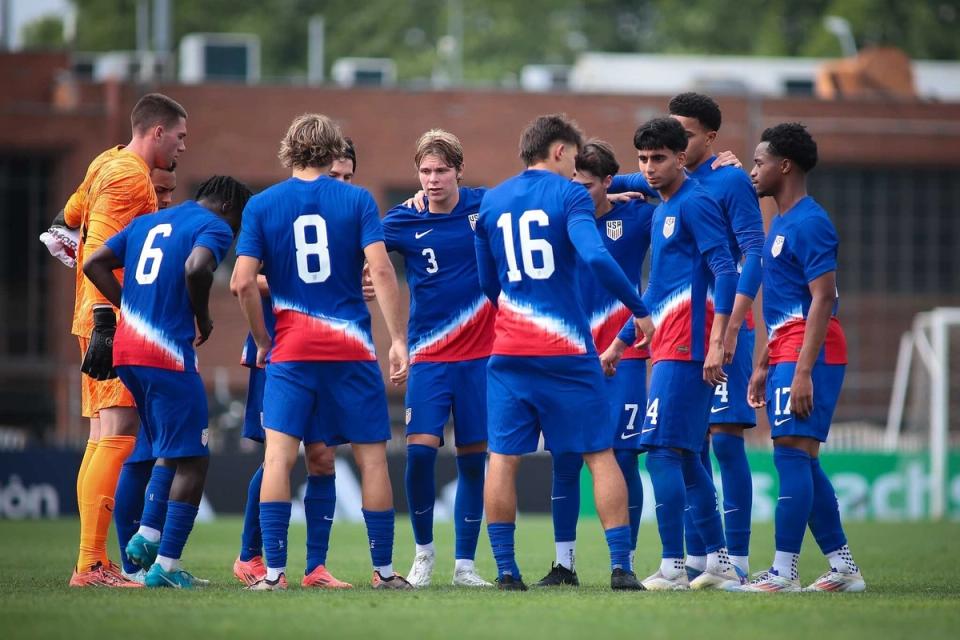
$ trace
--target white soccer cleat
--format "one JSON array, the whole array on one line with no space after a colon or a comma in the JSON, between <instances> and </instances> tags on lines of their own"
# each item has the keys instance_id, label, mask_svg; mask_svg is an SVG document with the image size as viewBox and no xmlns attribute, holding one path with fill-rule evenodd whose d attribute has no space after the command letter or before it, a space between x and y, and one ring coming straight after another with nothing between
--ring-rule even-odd
<instances>
[{"instance_id":1,"label":"white soccer cleat","mask_svg":"<svg viewBox=\"0 0 960 640\"><path fill-rule=\"evenodd\" d=\"M405 579L415 588L424 588L431 584L435 561L435 554L424 552L420 552L416 554L411 570Z\"/></svg>"},{"instance_id":2,"label":"white soccer cleat","mask_svg":"<svg viewBox=\"0 0 960 640\"><path fill-rule=\"evenodd\" d=\"M681 570L676 576L670 577L664 575L660 569L656 573L643 580L642 584L647 591L658 591L687 590L691 588L685 571Z\"/></svg>"},{"instance_id":3,"label":"white soccer cleat","mask_svg":"<svg viewBox=\"0 0 960 640\"><path fill-rule=\"evenodd\" d=\"M802 590L812 592L841 592L858 593L866 590L865 582L859 570L852 572L843 572L832 569L822 575L814 582Z\"/></svg>"},{"instance_id":4,"label":"white soccer cleat","mask_svg":"<svg viewBox=\"0 0 960 640\"><path fill-rule=\"evenodd\" d=\"M792 580L768 570L759 573L754 580L735 589L731 589L739 592L756 593L801 592L801 586L799 580Z\"/></svg>"},{"instance_id":5,"label":"white soccer cleat","mask_svg":"<svg viewBox=\"0 0 960 640\"><path fill-rule=\"evenodd\" d=\"M132 573L128 573L125 571L121 571L123 577L130 581L135 582L142 585L145 585L146 570L141 568L136 571Z\"/></svg>"},{"instance_id":6,"label":"white soccer cleat","mask_svg":"<svg viewBox=\"0 0 960 640\"><path fill-rule=\"evenodd\" d=\"M702 573L689 583L690 588L694 590L712 589L729 590L741 586L741 580L738 574L732 565L728 565L724 570L719 567L709 567Z\"/></svg>"},{"instance_id":7,"label":"white soccer cleat","mask_svg":"<svg viewBox=\"0 0 960 640\"><path fill-rule=\"evenodd\" d=\"M491 587L495 585L485 580L476 572L475 568L470 568L462 567L455 570L452 582L453 586L474 587Z\"/></svg>"}]
</instances>

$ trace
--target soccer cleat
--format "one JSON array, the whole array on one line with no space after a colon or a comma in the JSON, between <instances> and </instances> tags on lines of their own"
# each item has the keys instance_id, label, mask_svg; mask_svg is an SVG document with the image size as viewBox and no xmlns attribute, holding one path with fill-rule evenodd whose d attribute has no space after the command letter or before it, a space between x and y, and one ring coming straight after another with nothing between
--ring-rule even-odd
<instances>
[{"instance_id":1,"label":"soccer cleat","mask_svg":"<svg viewBox=\"0 0 960 640\"><path fill-rule=\"evenodd\" d=\"M539 581L534 584L535 587L574 586L579 586L579 580L576 572L568 568L561 564L552 563L550 572Z\"/></svg>"},{"instance_id":2,"label":"soccer cleat","mask_svg":"<svg viewBox=\"0 0 960 640\"><path fill-rule=\"evenodd\" d=\"M142 568L148 570L152 567L158 554L159 546L159 542L152 542L148 540L142 535L137 533L130 539L125 550L126 555L133 563Z\"/></svg>"},{"instance_id":3,"label":"soccer cleat","mask_svg":"<svg viewBox=\"0 0 960 640\"><path fill-rule=\"evenodd\" d=\"M678 572L676 576L670 577L664 575L660 569L655 573L642 581L642 585L646 590L651 591L688 590L690 587L686 573L682 571Z\"/></svg>"},{"instance_id":4,"label":"soccer cleat","mask_svg":"<svg viewBox=\"0 0 960 640\"><path fill-rule=\"evenodd\" d=\"M128 573L125 571L121 571L121 575L126 579L144 585L145 583L145 577L147 572L142 568L132 573Z\"/></svg>"},{"instance_id":5,"label":"soccer cleat","mask_svg":"<svg viewBox=\"0 0 960 640\"><path fill-rule=\"evenodd\" d=\"M323 565L319 565L310 573L303 578L301 582L301 586L307 588L338 589L352 589L353 585L339 580L333 576Z\"/></svg>"},{"instance_id":6,"label":"soccer cleat","mask_svg":"<svg viewBox=\"0 0 960 640\"><path fill-rule=\"evenodd\" d=\"M689 582L690 588L694 590L713 589L729 590L731 588L741 586L741 580L735 569L729 564L726 569L722 571L719 567L709 568L692 581Z\"/></svg>"},{"instance_id":7,"label":"soccer cleat","mask_svg":"<svg viewBox=\"0 0 960 640\"><path fill-rule=\"evenodd\" d=\"M511 575L507 574L496 579L497 586L500 591L526 591L529 589L521 579L516 579Z\"/></svg>"},{"instance_id":8,"label":"soccer cleat","mask_svg":"<svg viewBox=\"0 0 960 640\"><path fill-rule=\"evenodd\" d=\"M109 567L105 567L99 562L87 571L78 572L75 568L68 585L72 587L96 587L119 588L142 588L144 585L126 578L119 573L112 571Z\"/></svg>"},{"instance_id":9,"label":"soccer cleat","mask_svg":"<svg viewBox=\"0 0 960 640\"><path fill-rule=\"evenodd\" d=\"M866 590L865 582L859 570L852 572L843 572L832 569L822 575L814 582L802 590L810 592L841 592L858 593Z\"/></svg>"},{"instance_id":10,"label":"soccer cleat","mask_svg":"<svg viewBox=\"0 0 960 640\"><path fill-rule=\"evenodd\" d=\"M801 588L799 580L793 580L779 575L771 569L766 571L759 573L754 580L735 589L732 589L740 592L753 593L801 592Z\"/></svg>"},{"instance_id":11,"label":"soccer cleat","mask_svg":"<svg viewBox=\"0 0 960 640\"><path fill-rule=\"evenodd\" d=\"M485 580L478 574L474 568L467 568L463 567L455 570L452 582L453 586L476 587L492 587L493 584Z\"/></svg>"},{"instance_id":12,"label":"soccer cleat","mask_svg":"<svg viewBox=\"0 0 960 640\"><path fill-rule=\"evenodd\" d=\"M616 590L635 590L642 591L646 588L637 580L636 576L632 571L628 571L621 568L616 568L612 571L611 578L611 589Z\"/></svg>"},{"instance_id":13,"label":"soccer cleat","mask_svg":"<svg viewBox=\"0 0 960 640\"><path fill-rule=\"evenodd\" d=\"M691 582L701 575L703 572L703 570L692 567L688 565L685 565L685 569L687 576L688 582Z\"/></svg>"},{"instance_id":14,"label":"soccer cleat","mask_svg":"<svg viewBox=\"0 0 960 640\"><path fill-rule=\"evenodd\" d=\"M262 556L256 556L247 561L241 560L238 556L233 566L233 574L242 583L249 587L266 577L266 568L263 562Z\"/></svg>"},{"instance_id":15,"label":"soccer cleat","mask_svg":"<svg viewBox=\"0 0 960 640\"><path fill-rule=\"evenodd\" d=\"M265 576L247 587L248 590L255 591L264 591L287 590L288 584L284 573L281 573L275 581L268 580Z\"/></svg>"},{"instance_id":16,"label":"soccer cleat","mask_svg":"<svg viewBox=\"0 0 960 640\"><path fill-rule=\"evenodd\" d=\"M416 588L422 588L430 586L435 562L435 554L424 552L417 552L412 567L406 578L410 585Z\"/></svg>"},{"instance_id":17,"label":"soccer cleat","mask_svg":"<svg viewBox=\"0 0 960 640\"><path fill-rule=\"evenodd\" d=\"M159 564L154 563L146 574L145 579L145 586L151 588L164 588L191 589L197 586L203 586L210 583L209 581L197 579L188 572L181 569L177 569L172 571L166 571Z\"/></svg>"},{"instance_id":18,"label":"soccer cleat","mask_svg":"<svg viewBox=\"0 0 960 640\"><path fill-rule=\"evenodd\" d=\"M371 581L372 588L380 590L386 590L390 589L401 590L411 590L415 588L404 577L399 574L395 574L389 578L383 578L378 571L374 571Z\"/></svg>"}]
</instances>

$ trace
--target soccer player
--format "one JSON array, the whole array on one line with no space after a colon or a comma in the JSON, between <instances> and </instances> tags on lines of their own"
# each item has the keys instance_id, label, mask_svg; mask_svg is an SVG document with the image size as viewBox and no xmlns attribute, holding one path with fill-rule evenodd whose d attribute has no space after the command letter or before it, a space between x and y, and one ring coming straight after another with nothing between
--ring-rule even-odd
<instances>
[{"instance_id":1,"label":"soccer player","mask_svg":"<svg viewBox=\"0 0 960 640\"><path fill-rule=\"evenodd\" d=\"M473 587L493 586L476 572L474 561L483 513L483 490L487 443L486 394L486 366L493 340L494 307L480 288L474 244L474 230L485 189L460 188L465 158L460 140L449 132L437 129L424 133L417 142L414 161L427 203L426 210L398 204L382 220L387 249L402 254L410 293L409 339L411 364L406 396L407 462L405 484L416 547L414 563L406 579L416 588L430 585L435 562L433 535L433 511L436 498L435 473L437 450L443 443L443 430L449 416L453 412L458 480L454 509L454 522L456 539L454 585Z\"/></svg>"},{"instance_id":2,"label":"soccer player","mask_svg":"<svg viewBox=\"0 0 960 640\"><path fill-rule=\"evenodd\" d=\"M803 124L783 123L765 130L757 147L751 176L759 197L773 197L780 212L772 221L763 250L763 314L770 338L750 381L749 397L752 407L765 407L770 422L780 489L775 515L775 555L772 567L740 590L754 592L800 592L798 561L807 524L831 568L806 589L811 591L860 592L867 588L848 546L842 526L834 487L820 465L819 448L826 441L843 380L847 358L845 335L838 319L837 261L838 237L827 212L807 194L806 177L818 161L817 145Z\"/></svg>"},{"instance_id":3,"label":"soccer player","mask_svg":"<svg viewBox=\"0 0 960 640\"><path fill-rule=\"evenodd\" d=\"M112 339L116 329L116 312L105 297L85 278L82 269L86 258L134 218L157 209L157 198L149 175L154 167L171 168L185 148L186 112L178 103L161 94L148 94L139 100L131 113L132 139L128 145L112 148L102 153L92 162L82 183L69 200L64 211L64 225L82 230L77 250L76 300L72 330L79 340L84 359L81 371L88 372L93 364L110 360ZM132 396L108 366L99 368L100 378L84 375L82 382L82 414L91 419L90 434L78 475L78 494L81 532L79 557L70 584L74 586L140 586L124 578L106 556L106 541L120 468L135 446L138 419Z\"/></svg>"},{"instance_id":4,"label":"soccer player","mask_svg":"<svg viewBox=\"0 0 960 640\"><path fill-rule=\"evenodd\" d=\"M684 170L687 134L675 118L656 118L637 128L634 138L640 167L649 185L657 190L662 201L654 213L651 234L651 272L644 298L655 319L658 333L651 346L653 366L644 422L638 440L648 450L646 464L654 487L658 524L663 549L660 569L642 583L649 590L726 587L741 584L727 554L714 487L700 459L714 385L725 382L723 342L739 278L728 248L726 230L719 205ZM688 504L706 546L708 560L704 572L689 583L683 564L683 513ZM627 324L619 337L627 344L633 344L633 324ZM711 285L714 291L712 305L707 294Z\"/></svg>"},{"instance_id":5,"label":"soccer player","mask_svg":"<svg viewBox=\"0 0 960 640\"><path fill-rule=\"evenodd\" d=\"M612 589L642 589L629 564L630 538L626 484L612 451L613 430L595 428L596 423L605 424L610 411L603 395L604 383L587 316L577 292L579 266L584 262L596 278L629 308L646 340L655 330L638 292L607 251L597 231L592 199L583 187L572 182L576 156L584 141L578 127L563 115L538 116L522 133L519 152L527 170L488 191L483 200L476 230L476 248L481 287L497 307L494 344L488 366L487 395L490 460L484 493L489 535L498 569L498 585L501 590L527 590L515 559L516 475L521 455L535 451L541 434L553 454L582 454L593 475L595 500L611 555Z\"/></svg>"},{"instance_id":6,"label":"soccer player","mask_svg":"<svg viewBox=\"0 0 960 640\"><path fill-rule=\"evenodd\" d=\"M208 340L213 329L208 302L214 271L227 252L240 225L240 216L251 191L230 177L215 176L201 185L195 200L133 221L85 262L84 274L113 305L122 307L113 347L113 367L133 395L159 467L171 470L173 475L162 532L155 530L159 551L144 580L147 587L193 588L194 578L180 567L180 557L197 515L209 460L207 442L208 412L205 387L199 373L195 348ZM112 272L123 267L131 276L122 285ZM93 362L92 373L99 374L111 364L107 360Z\"/></svg>"},{"instance_id":7,"label":"soccer player","mask_svg":"<svg viewBox=\"0 0 960 640\"><path fill-rule=\"evenodd\" d=\"M304 507L307 524L307 561L305 575L301 582L303 587L332 588L352 588L351 584L338 580L326 569L326 558L336 504L335 463L335 447L327 447L321 442L310 443L305 460L307 471L307 485L304 497ZM240 553L233 566L234 576L248 587L265 578L266 570L262 557L262 534L260 526L260 495L263 473L261 464L250 480L245 508ZM249 378L243 436L261 444L266 440L262 421L263 395L266 371L256 366L257 349L252 334L248 334L241 357L241 363L249 369ZM356 170L356 151L351 139L345 137L346 147L344 155L334 159L327 176L351 184ZM259 275L258 284L261 291L264 322L271 339L275 336L275 320L266 277Z\"/></svg>"},{"instance_id":8,"label":"soccer player","mask_svg":"<svg viewBox=\"0 0 960 640\"><path fill-rule=\"evenodd\" d=\"M386 252L378 210L368 191L327 177L334 159L344 154L346 145L338 126L324 115L306 114L295 119L281 143L280 159L292 169L292 177L256 195L248 205L237 249L238 256L233 283L257 346L257 366L266 366L263 413L266 447L260 501L260 518L267 569L266 576L249 588L255 590L285 589L287 538L290 514L290 474L301 442L332 445L350 442L361 474L364 514L374 568L372 586L378 589L411 589L407 581L392 570L394 514L385 445L390 436L385 391L370 332L370 317L361 293L361 273L365 257L370 266L370 274L392 341L389 354L391 382L401 384L407 375L407 346L396 277ZM275 340L266 331L257 276L261 269L269 284L276 321Z\"/></svg>"},{"instance_id":9,"label":"soccer player","mask_svg":"<svg viewBox=\"0 0 960 640\"><path fill-rule=\"evenodd\" d=\"M605 245L634 287L638 288L644 259L650 240L650 230L653 206L641 200L630 200L613 204L607 198L607 188L620 169L610 144L599 140L589 140L576 157L576 174L574 180L586 188L593 202L597 228ZM609 404L615 456L626 481L631 535L631 567L633 561L643 504L643 493L638 464L640 426L646 402L646 361L649 356L648 350L629 347L620 352L619 366L612 365L607 372L605 396ZM556 559L549 572L536 586L579 585L575 568L576 529L580 504L580 475L584 458L575 452L553 456L553 484L551 500L556 548ZM587 273L580 275L581 296L590 322L592 336L598 352L604 352L616 338L618 332L631 315L629 309Z\"/></svg>"}]
</instances>

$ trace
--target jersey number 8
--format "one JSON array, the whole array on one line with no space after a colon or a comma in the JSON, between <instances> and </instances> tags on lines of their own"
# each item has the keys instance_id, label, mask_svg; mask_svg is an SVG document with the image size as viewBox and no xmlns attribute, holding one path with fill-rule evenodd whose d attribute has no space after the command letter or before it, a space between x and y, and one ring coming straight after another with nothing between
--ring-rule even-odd
<instances>
[{"instance_id":1,"label":"jersey number 8","mask_svg":"<svg viewBox=\"0 0 960 640\"><path fill-rule=\"evenodd\" d=\"M320 215L313 214L299 216L293 223L296 252L297 269L300 279L309 284L323 282L331 276L331 267L328 243L327 227L325 221ZM312 228L316 239L312 242L307 240L306 229ZM316 256L315 270L311 270L310 256Z\"/></svg>"},{"instance_id":2,"label":"jersey number 8","mask_svg":"<svg viewBox=\"0 0 960 640\"><path fill-rule=\"evenodd\" d=\"M549 278L553 273L555 269L552 247L547 239L540 238L531 238L530 231L531 224L535 223L541 227L549 226L549 218L543 210L526 210L519 218L518 223L523 271L530 278L540 280ZM505 255L508 264L507 277L510 282L519 282L523 277L518 267L516 258L512 224L512 213L506 211L497 219L497 226L502 230ZM541 254L540 267L535 266L534 255L535 251Z\"/></svg>"},{"instance_id":3,"label":"jersey number 8","mask_svg":"<svg viewBox=\"0 0 960 640\"><path fill-rule=\"evenodd\" d=\"M172 225L165 223L153 227L147 234L137 265L135 276L137 282L142 285L150 285L157 279L163 257L163 253L161 248L153 246L157 236L169 237L172 232Z\"/></svg>"}]
</instances>

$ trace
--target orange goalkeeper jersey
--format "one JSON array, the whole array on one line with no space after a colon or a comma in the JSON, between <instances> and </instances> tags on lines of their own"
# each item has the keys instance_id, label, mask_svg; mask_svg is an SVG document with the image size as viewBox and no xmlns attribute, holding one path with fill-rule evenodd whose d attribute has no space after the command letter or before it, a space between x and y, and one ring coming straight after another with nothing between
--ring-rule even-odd
<instances>
[{"instance_id":1,"label":"orange goalkeeper jersey","mask_svg":"<svg viewBox=\"0 0 960 640\"><path fill-rule=\"evenodd\" d=\"M82 337L90 337L92 330L92 307L96 304L110 304L82 272L86 257L93 254L103 243L126 226L134 217L157 210L157 200L147 164L136 154L118 146L101 153L89 166L84 180L69 200L64 210L67 226L81 229L81 239L77 254L76 298L72 334ZM122 281L122 270L116 270L115 275Z\"/></svg>"}]
</instances>

